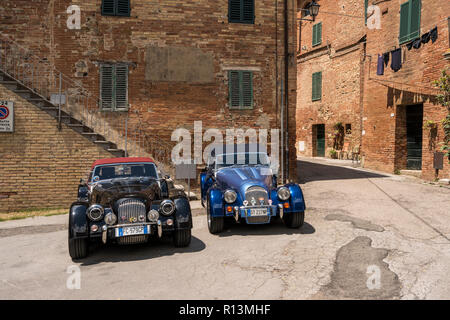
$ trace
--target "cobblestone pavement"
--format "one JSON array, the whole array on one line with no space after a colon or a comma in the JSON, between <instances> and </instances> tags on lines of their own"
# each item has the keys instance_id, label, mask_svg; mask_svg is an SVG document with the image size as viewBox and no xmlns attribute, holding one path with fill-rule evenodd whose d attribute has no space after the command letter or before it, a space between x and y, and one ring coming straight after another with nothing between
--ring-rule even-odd
<instances>
[{"instance_id":1,"label":"cobblestone pavement","mask_svg":"<svg viewBox=\"0 0 450 320\"><path fill-rule=\"evenodd\" d=\"M0 223L0 299L95 299L99 298L118 299L318 299L450 299L450 210L450 189L424 184L420 180L339 166L324 160L300 160L298 164L299 180L304 190L308 208L304 226L298 230L287 229L280 220L265 226L232 225L219 235L208 234L204 212L197 202L191 203L195 214L192 245L188 248L177 249L167 240L149 245L129 246L112 246L93 248L89 257L77 263L71 262L67 250L66 216L41 217ZM74 265L81 269L81 289L73 290L67 289L68 268Z\"/></svg>"}]
</instances>

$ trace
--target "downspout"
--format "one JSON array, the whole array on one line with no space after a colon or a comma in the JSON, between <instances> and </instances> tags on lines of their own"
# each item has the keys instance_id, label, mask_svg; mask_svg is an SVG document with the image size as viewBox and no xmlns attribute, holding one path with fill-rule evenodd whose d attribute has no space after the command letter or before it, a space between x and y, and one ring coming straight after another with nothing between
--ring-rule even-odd
<instances>
[{"instance_id":1,"label":"downspout","mask_svg":"<svg viewBox=\"0 0 450 320\"><path fill-rule=\"evenodd\" d=\"M285 46L285 79L284 83L285 89L284 88L285 100L284 106L285 110L285 119L282 119L282 121L286 121L285 137L284 139L285 143L285 147L283 151L285 155L285 168L284 183L289 176L289 115L289 27L288 16L289 18L288 11L288 0L284 0L284 21L285 25L284 28L285 34L284 38Z\"/></svg>"}]
</instances>

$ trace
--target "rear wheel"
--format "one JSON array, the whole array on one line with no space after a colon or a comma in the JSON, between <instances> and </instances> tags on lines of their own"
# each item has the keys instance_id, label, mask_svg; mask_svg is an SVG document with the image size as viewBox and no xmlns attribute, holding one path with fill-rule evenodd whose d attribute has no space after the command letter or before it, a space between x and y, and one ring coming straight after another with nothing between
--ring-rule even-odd
<instances>
[{"instance_id":1,"label":"rear wheel","mask_svg":"<svg viewBox=\"0 0 450 320\"><path fill-rule=\"evenodd\" d=\"M191 241L191 229L181 229L179 230L175 230L173 237L175 247L188 247Z\"/></svg>"},{"instance_id":2,"label":"rear wheel","mask_svg":"<svg viewBox=\"0 0 450 320\"><path fill-rule=\"evenodd\" d=\"M81 259L87 257L88 253L88 240L86 239L69 239L69 253L72 259Z\"/></svg>"},{"instance_id":3,"label":"rear wheel","mask_svg":"<svg viewBox=\"0 0 450 320\"><path fill-rule=\"evenodd\" d=\"M211 210L209 198L207 200L207 214L208 228L210 232L210 233L215 234L222 232L224 228L224 218L222 217L212 217L211 214Z\"/></svg>"},{"instance_id":4,"label":"rear wheel","mask_svg":"<svg viewBox=\"0 0 450 320\"><path fill-rule=\"evenodd\" d=\"M283 220L285 224L288 228L297 228L301 227L304 223L304 212L292 212L294 213L289 213L284 215Z\"/></svg>"}]
</instances>

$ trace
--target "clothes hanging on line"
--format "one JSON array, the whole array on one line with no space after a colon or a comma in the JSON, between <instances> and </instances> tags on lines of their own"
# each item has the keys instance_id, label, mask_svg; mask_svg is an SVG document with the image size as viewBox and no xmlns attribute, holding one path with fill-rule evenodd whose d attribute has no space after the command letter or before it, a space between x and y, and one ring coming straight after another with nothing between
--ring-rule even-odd
<instances>
[{"instance_id":1,"label":"clothes hanging on line","mask_svg":"<svg viewBox=\"0 0 450 320\"><path fill-rule=\"evenodd\" d=\"M378 54L377 69L377 75L384 75L384 59L382 55Z\"/></svg>"},{"instance_id":2,"label":"clothes hanging on line","mask_svg":"<svg viewBox=\"0 0 450 320\"><path fill-rule=\"evenodd\" d=\"M415 49L419 49L421 46L422 42L420 38L416 39L413 41L413 46Z\"/></svg>"},{"instance_id":3,"label":"clothes hanging on line","mask_svg":"<svg viewBox=\"0 0 450 320\"><path fill-rule=\"evenodd\" d=\"M431 37L430 32L426 32L428 33L423 34L421 38L421 42L424 44L428 43L429 42Z\"/></svg>"},{"instance_id":4,"label":"clothes hanging on line","mask_svg":"<svg viewBox=\"0 0 450 320\"><path fill-rule=\"evenodd\" d=\"M402 52L401 48L399 48L392 51L391 52L392 59L391 65L391 69L395 72L399 71L401 69L402 65Z\"/></svg>"},{"instance_id":5,"label":"clothes hanging on line","mask_svg":"<svg viewBox=\"0 0 450 320\"><path fill-rule=\"evenodd\" d=\"M390 53L388 52L384 53L383 54L383 58L385 66L389 66L388 65L390 58Z\"/></svg>"},{"instance_id":6,"label":"clothes hanging on line","mask_svg":"<svg viewBox=\"0 0 450 320\"><path fill-rule=\"evenodd\" d=\"M436 27L432 29L429 33L430 33L430 37L432 41L432 43L435 43L438 38L438 28L436 25Z\"/></svg>"},{"instance_id":7,"label":"clothes hanging on line","mask_svg":"<svg viewBox=\"0 0 450 320\"><path fill-rule=\"evenodd\" d=\"M406 44L406 46L408 50L408 51L412 49L414 42L414 41L415 40L411 41L410 42Z\"/></svg>"}]
</instances>

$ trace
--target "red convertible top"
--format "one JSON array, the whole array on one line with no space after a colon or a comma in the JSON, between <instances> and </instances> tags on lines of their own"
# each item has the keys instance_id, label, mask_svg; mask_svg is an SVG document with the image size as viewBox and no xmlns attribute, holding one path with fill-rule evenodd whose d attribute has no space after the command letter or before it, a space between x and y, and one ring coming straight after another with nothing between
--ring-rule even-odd
<instances>
[{"instance_id":1,"label":"red convertible top","mask_svg":"<svg viewBox=\"0 0 450 320\"><path fill-rule=\"evenodd\" d=\"M149 162L154 163L154 161L152 158L144 157L124 157L120 158L113 158L101 159L94 162L91 169L99 165L115 164L124 163L142 163Z\"/></svg>"}]
</instances>

